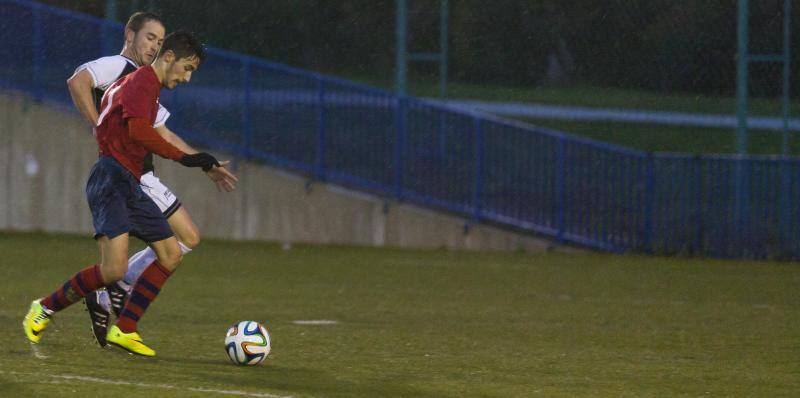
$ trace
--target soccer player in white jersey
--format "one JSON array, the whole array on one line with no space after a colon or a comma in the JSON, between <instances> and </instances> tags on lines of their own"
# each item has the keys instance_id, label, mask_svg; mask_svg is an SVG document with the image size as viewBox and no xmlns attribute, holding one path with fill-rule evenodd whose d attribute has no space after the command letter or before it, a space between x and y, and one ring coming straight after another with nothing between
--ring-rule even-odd
<instances>
[{"instance_id":1,"label":"soccer player in white jersey","mask_svg":"<svg viewBox=\"0 0 800 398\"><path fill-rule=\"evenodd\" d=\"M105 90L115 81L142 66L151 64L157 56L165 35L165 29L160 17L152 13L138 12L130 17L125 27L123 49L119 55L103 57L86 63L78 67L67 83L74 104L83 117L93 125L97 125L99 104ZM148 247L129 258L128 271L122 280L86 297L85 302L92 321L92 330L99 344L105 346L110 309L118 316L134 284L144 269L156 259L156 253ZM163 213L176 236L183 254L190 252L201 241L198 229L178 198L154 175L151 153L145 160L144 172L140 179L141 190L152 199ZM171 114L159 104L158 116L153 126L164 139L187 154L199 153L166 127L165 123ZM214 167L206 173L220 190L230 191L234 189L237 178L224 167ZM224 166L228 162L219 162Z\"/></svg>"}]
</instances>

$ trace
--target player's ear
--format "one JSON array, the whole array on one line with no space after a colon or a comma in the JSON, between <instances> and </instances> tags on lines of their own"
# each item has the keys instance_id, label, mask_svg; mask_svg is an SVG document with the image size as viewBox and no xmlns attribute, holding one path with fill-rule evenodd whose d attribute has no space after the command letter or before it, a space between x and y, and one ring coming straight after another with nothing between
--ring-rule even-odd
<instances>
[{"instance_id":1,"label":"player's ear","mask_svg":"<svg viewBox=\"0 0 800 398\"><path fill-rule=\"evenodd\" d=\"M171 50L166 50L161 57L165 63L170 64L175 60L175 53Z\"/></svg>"},{"instance_id":2,"label":"player's ear","mask_svg":"<svg viewBox=\"0 0 800 398\"><path fill-rule=\"evenodd\" d=\"M134 40L135 36L136 33L133 30L129 29L125 29L124 37L126 45L127 44L132 44Z\"/></svg>"}]
</instances>

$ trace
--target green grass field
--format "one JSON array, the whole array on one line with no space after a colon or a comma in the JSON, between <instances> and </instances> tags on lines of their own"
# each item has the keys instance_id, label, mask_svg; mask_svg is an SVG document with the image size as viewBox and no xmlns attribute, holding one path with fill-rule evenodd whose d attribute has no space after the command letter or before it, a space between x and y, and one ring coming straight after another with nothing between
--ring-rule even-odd
<instances>
[{"instance_id":1,"label":"green grass field","mask_svg":"<svg viewBox=\"0 0 800 398\"><path fill-rule=\"evenodd\" d=\"M587 254L478 253L296 245L288 251L275 244L206 241L188 256L139 325L145 340L159 352L156 358L142 358L95 346L82 305L76 305L58 314L35 351L25 340L20 324L30 300L50 292L78 269L96 260L96 247L90 238L80 236L0 233L3 264L0 268L0 337L0 397L45 396L215 397L219 396L302 397L532 397L795 396L800 389L800 312L797 308L800 269L796 264L732 262ZM227 362L222 341L229 324L247 319L265 322L271 333L274 347L264 366L238 367ZM293 320L337 320L336 325L296 325Z\"/></svg>"}]
</instances>

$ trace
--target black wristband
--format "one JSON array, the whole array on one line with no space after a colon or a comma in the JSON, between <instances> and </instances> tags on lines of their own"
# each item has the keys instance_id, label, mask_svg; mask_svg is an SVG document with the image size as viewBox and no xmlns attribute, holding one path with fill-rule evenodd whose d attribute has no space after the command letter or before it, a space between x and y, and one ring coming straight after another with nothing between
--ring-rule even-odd
<instances>
[{"instance_id":1,"label":"black wristband","mask_svg":"<svg viewBox=\"0 0 800 398\"><path fill-rule=\"evenodd\" d=\"M204 152L190 155L185 155L181 158L179 162L183 165L187 167L201 167L204 172L208 171L215 166L219 167L220 165L216 158L209 154Z\"/></svg>"}]
</instances>

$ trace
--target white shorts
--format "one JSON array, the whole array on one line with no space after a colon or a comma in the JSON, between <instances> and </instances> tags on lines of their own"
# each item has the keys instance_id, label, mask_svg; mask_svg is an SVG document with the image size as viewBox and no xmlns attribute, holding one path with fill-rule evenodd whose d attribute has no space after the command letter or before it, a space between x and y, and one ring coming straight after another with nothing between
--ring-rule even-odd
<instances>
[{"instance_id":1,"label":"white shorts","mask_svg":"<svg viewBox=\"0 0 800 398\"><path fill-rule=\"evenodd\" d=\"M143 192L153 200L167 219L180 208L181 204L177 197L151 172L147 172L140 177L140 186Z\"/></svg>"}]
</instances>

